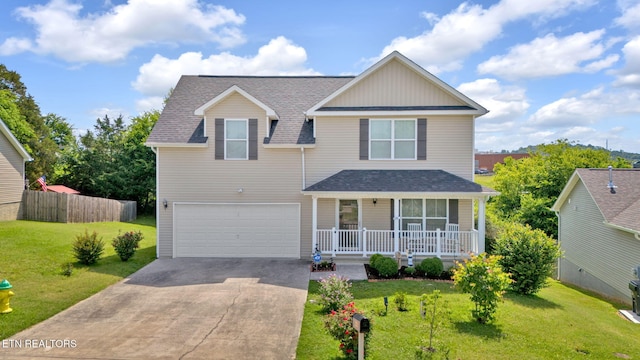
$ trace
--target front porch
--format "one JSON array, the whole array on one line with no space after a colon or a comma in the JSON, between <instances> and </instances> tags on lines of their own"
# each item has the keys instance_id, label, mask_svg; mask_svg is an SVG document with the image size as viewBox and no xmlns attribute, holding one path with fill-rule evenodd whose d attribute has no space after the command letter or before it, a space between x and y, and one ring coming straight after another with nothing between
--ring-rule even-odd
<instances>
[{"instance_id":1,"label":"front porch","mask_svg":"<svg viewBox=\"0 0 640 360\"><path fill-rule=\"evenodd\" d=\"M458 258L484 252L485 206L487 198L498 193L443 170L344 170L303 190L303 194L312 196L312 252L319 251L324 255L368 257L376 253L392 255L409 251L416 257L434 257ZM474 219L477 214L477 229Z\"/></svg>"},{"instance_id":2,"label":"front porch","mask_svg":"<svg viewBox=\"0 0 640 360\"><path fill-rule=\"evenodd\" d=\"M456 230L457 226L451 224L448 230L419 231L397 230L369 230L365 228L353 230L329 229L319 229L315 231L315 241L314 248L324 254L330 254L334 257L342 254L369 256L376 253L387 255L392 255L398 252L405 253L410 250L415 256L460 257L473 253L479 253L478 230L462 231Z\"/></svg>"}]
</instances>

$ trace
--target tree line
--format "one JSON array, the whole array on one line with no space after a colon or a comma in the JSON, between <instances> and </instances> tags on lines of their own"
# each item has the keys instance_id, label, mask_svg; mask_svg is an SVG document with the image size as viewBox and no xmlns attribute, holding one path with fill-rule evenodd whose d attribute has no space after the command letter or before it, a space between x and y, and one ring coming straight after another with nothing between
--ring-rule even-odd
<instances>
[{"instance_id":1,"label":"tree line","mask_svg":"<svg viewBox=\"0 0 640 360\"><path fill-rule=\"evenodd\" d=\"M18 73L7 69L5 65L0 64L0 117L34 160L26 163L25 169L28 186L34 190L41 186L35 181L44 175L48 184L61 184L75 189L86 195L122 200L133 200L137 202L139 213L152 213L155 202L155 154L144 144L160 114L160 110L152 110L132 118L127 124L121 115L114 119L107 115L97 119L93 129L77 137L73 135L74 128L65 118L53 113L42 114L35 100L28 92Z\"/></svg>"}]
</instances>

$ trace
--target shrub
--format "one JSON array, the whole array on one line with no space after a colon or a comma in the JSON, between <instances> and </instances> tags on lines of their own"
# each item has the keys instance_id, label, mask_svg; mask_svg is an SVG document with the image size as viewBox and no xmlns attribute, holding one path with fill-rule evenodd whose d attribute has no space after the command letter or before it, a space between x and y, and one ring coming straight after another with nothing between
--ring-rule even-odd
<instances>
[{"instance_id":1,"label":"shrub","mask_svg":"<svg viewBox=\"0 0 640 360\"><path fill-rule=\"evenodd\" d=\"M439 278L443 271L443 264L440 258L435 257L433 258L426 258L418 265L420 269L425 275L426 277L431 278Z\"/></svg>"},{"instance_id":2,"label":"shrub","mask_svg":"<svg viewBox=\"0 0 640 360\"><path fill-rule=\"evenodd\" d=\"M417 271L415 267L405 267L404 270L405 274L409 276L413 276L415 275Z\"/></svg>"},{"instance_id":3,"label":"shrub","mask_svg":"<svg viewBox=\"0 0 640 360\"><path fill-rule=\"evenodd\" d=\"M95 231L90 235L86 229L84 234L77 235L73 246L74 256L80 263L88 265L96 263L102 255L104 250L104 243Z\"/></svg>"},{"instance_id":4,"label":"shrub","mask_svg":"<svg viewBox=\"0 0 640 360\"><path fill-rule=\"evenodd\" d=\"M494 315L497 309L498 304L511 281L508 274L504 273L499 263L500 257L494 255L488 256L484 253L477 256L471 255L470 259L464 261L464 263L458 263L458 267L454 271L453 277L455 286L463 292L471 294L471 299L475 306L475 310L472 311L473 316L481 323L487 323L494 319Z\"/></svg>"},{"instance_id":5,"label":"shrub","mask_svg":"<svg viewBox=\"0 0 640 360\"><path fill-rule=\"evenodd\" d=\"M343 308L347 304L352 301L353 296L350 290L351 284L347 278L333 274L328 277L320 280L320 300L319 302L323 307L326 312L332 311L336 311Z\"/></svg>"},{"instance_id":6,"label":"shrub","mask_svg":"<svg viewBox=\"0 0 640 360\"><path fill-rule=\"evenodd\" d=\"M376 267L377 262L384 257L382 254L377 253L370 256L369 263L370 267L375 269Z\"/></svg>"},{"instance_id":7,"label":"shrub","mask_svg":"<svg viewBox=\"0 0 640 360\"><path fill-rule=\"evenodd\" d=\"M388 257L384 257L376 261L376 269L380 276L389 278L398 275L398 267L397 262L393 259Z\"/></svg>"},{"instance_id":8,"label":"shrub","mask_svg":"<svg viewBox=\"0 0 640 360\"><path fill-rule=\"evenodd\" d=\"M126 261L133 256L136 250L139 246L139 243L143 238L141 231L135 232L131 231L123 234L120 234L112 240L112 245L122 261Z\"/></svg>"},{"instance_id":9,"label":"shrub","mask_svg":"<svg viewBox=\"0 0 640 360\"><path fill-rule=\"evenodd\" d=\"M357 359L358 349L358 333L353 326L352 321L353 314L360 313L353 302L350 302L338 311L331 311L324 320L325 327L334 338L340 342L339 347L347 359ZM371 321L370 324L370 331L365 334L365 344L367 343L371 332Z\"/></svg>"},{"instance_id":10,"label":"shrub","mask_svg":"<svg viewBox=\"0 0 640 360\"><path fill-rule=\"evenodd\" d=\"M512 280L511 289L521 294L528 295L537 293L546 283L547 278L552 275L556 260L562 254L558 244L541 230L517 223L504 225L498 236L494 245L494 253L501 256L499 263L505 272L509 273Z\"/></svg>"},{"instance_id":11,"label":"shrub","mask_svg":"<svg viewBox=\"0 0 640 360\"><path fill-rule=\"evenodd\" d=\"M406 311L408 310L406 294L405 292L396 292L394 295L394 302L396 306L399 311Z\"/></svg>"}]
</instances>

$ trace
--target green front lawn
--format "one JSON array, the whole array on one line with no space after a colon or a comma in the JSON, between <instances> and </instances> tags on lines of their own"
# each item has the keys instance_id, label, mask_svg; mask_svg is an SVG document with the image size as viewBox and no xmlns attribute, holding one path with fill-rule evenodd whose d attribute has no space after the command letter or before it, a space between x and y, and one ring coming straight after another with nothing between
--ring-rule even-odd
<instances>
[{"instance_id":1,"label":"green front lawn","mask_svg":"<svg viewBox=\"0 0 640 360\"><path fill-rule=\"evenodd\" d=\"M414 359L416 350L428 340L427 321L421 318L419 310L419 296L439 288L448 304L451 314L448 328L441 328L435 336L440 349L450 348L449 359L640 359L640 343L637 339L640 326L623 319L617 314L617 310L630 308L622 304L612 303L554 281L537 296L526 297L507 293L504 302L499 305L496 322L483 326L470 318L472 305L467 294L462 294L453 289L450 283L402 280L386 282L354 282L352 290L356 306L366 312L372 319L372 330L367 359ZM318 299L318 283L311 280L297 352L297 359L341 359L338 344L325 330L322 323L323 317L320 306L313 302ZM393 296L396 291L404 291L409 295L410 309L406 312L400 312L394 308ZM389 298L389 310L385 316L383 300L384 295Z\"/></svg>"},{"instance_id":2,"label":"green front lawn","mask_svg":"<svg viewBox=\"0 0 640 360\"><path fill-rule=\"evenodd\" d=\"M140 218L133 223L122 223L118 222L69 224L26 221L16 221L0 222L0 281L6 278L11 284L15 296L10 299L13 312L0 316L0 341L49 317L121 280L154 260L156 236L155 222L154 218ZM72 245L76 235L84 233L85 229L91 232L96 231L105 241L105 252L102 259L96 264L91 266L79 265L73 256ZM144 237L135 255L127 262L122 262L114 251L110 241L120 232L142 230ZM74 270L70 277L62 275L62 265L69 262L74 263Z\"/></svg>"}]
</instances>

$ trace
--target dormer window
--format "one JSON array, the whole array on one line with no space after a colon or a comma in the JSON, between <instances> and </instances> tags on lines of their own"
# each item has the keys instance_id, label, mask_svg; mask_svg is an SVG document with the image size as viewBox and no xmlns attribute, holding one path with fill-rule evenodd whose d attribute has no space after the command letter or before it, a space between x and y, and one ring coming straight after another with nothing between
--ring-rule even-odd
<instances>
[{"instance_id":1,"label":"dormer window","mask_svg":"<svg viewBox=\"0 0 640 360\"><path fill-rule=\"evenodd\" d=\"M248 121L245 119L225 119L225 159L248 160Z\"/></svg>"}]
</instances>

